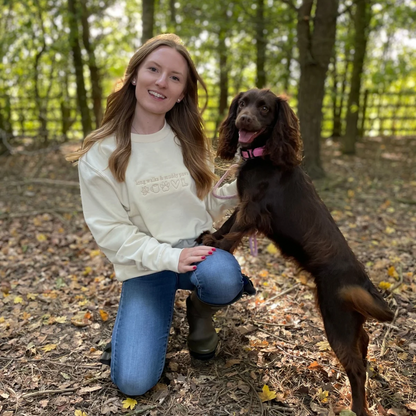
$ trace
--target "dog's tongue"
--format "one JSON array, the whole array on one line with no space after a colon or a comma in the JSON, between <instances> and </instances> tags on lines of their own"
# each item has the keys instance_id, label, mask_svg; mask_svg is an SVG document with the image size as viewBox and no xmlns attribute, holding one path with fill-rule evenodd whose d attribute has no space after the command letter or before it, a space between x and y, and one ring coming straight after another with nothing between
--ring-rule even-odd
<instances>
[{"instance_id":1,"label":"dog's tongue","mask_svg":"<svg viewBox=\"0 0 416 416\"><path fill-rule=\"evenodd\" d=\"M254 135L257 133L255 132L251 132L244 130L239 130L239 142L245 143L249 143Z\"/></svg>"}]
</instances>

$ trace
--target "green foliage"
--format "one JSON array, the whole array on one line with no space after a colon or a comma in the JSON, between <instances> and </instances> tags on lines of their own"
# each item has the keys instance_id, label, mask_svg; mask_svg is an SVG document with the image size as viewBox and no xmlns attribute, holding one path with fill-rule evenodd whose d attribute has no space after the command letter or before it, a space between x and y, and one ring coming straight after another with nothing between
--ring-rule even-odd
<instances>
[{"instance_id":1,"label":"green foliage","mask_svg":"<svg viewBox=\"0 0 416 416\"><path fill-rule=\"evenodd\" d=\"M68 32L68 0L33 0L7 1L0 2L0 128L5 128L9 119L16 134L35 135L41 126L40 119L42 111L48 115L47 129L52 136L62 131L63 105L68 108L71 126L69 137L80 137L80 116L76 108L76 85ZM220 95L219 40L223 36L227 50L228 101L238 92L254 86L256 75L256 9L258 1L233 0L228 2L215 0L160 0L155 3L155 33L173 31L183 38L209 88L209 100L205 118L216 121ZM413 69L416 63L416 2L412 0L373 2L369 42L362 82L362 88L387 92L395 92L415 87L416 77ZM87 0L92 45L101 72L104 95L108 95L121 77L131 55L140 46L141 28L141 0ZM266 38L266 68L267 86L277 93L287 92L291 105L296 107L297 84L299 77L298 54L296 42L296 11L286 2L275 0L264 0L264 23L263 32ZM324 130L330 131L334 102L340 109L341 119L345 116L346 100L340 100L348 94L353 49L351 20L354 12L353 1L342 2L337 25L337 38L334 56L330 67L324 104ZM84 68L87 92L91 90L87 64ZM211 123L209 128L214 129L216 123Z\"/></svg>"}]
</instances>

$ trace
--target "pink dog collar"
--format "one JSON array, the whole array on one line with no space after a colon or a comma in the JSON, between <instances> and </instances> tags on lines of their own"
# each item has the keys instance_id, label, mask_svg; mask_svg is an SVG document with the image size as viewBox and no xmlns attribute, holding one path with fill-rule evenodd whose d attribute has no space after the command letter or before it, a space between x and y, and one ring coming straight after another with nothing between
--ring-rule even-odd
<instances>
[{"instance_id":1,"label":"pink dog collar","mask_svg":"<svg viewBox=\"0 0 416 416\"><path fill-rule=\"evenodd\" d=\"M244 160L255 159L253 158L259 157L263 155L264 147L260 147L258 148L243 150L241 150L241 155Z\"/></svg>"}]
</instances>

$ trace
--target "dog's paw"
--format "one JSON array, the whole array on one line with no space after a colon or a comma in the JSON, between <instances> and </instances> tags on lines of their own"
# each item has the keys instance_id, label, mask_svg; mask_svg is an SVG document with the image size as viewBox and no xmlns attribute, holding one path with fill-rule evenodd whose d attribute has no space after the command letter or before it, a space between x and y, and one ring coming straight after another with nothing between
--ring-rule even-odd
<instances>
[{"instance_id":1,"label":"dog's paw","mask_svg":"<svg viewBox=\"0 0 416 416\"><path fill-rule=\"evenodd\" d=\"M220 241L216 239L212 233L208 231L206 231L202 233L196 240L199 244L204 244L202 245L209 246L219 248L220 242Z\"/></svg>"},{"instance_id":2,"label":"dog's paw","mask_svg":"<svg viewBox=\"0 0 416 416\"><path fill-rule=\"evenodd\" d=\"M210 231L205 231L201 233L195 240L198 244L204 244L203 241L204 237L210 235L212 235Z\"/></svg>"}]
</instances>

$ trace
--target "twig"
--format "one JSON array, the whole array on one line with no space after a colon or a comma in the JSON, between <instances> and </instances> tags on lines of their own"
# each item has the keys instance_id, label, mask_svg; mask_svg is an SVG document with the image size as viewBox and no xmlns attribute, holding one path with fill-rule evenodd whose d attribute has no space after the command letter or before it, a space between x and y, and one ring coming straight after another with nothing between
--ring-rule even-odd
<instances>
[{"instance_id":1,"label":"twig","mask_svg":"<svg viewBox=\"0 0 416 416\"><path fill-rule=\"evenodd\" d=\"M249 381L240 375L239 376L244 382L250 386L254 393L254 394L257 398L259 402L261 410L260 416L263 416L264 412L264 408L263 403L260 398L258 393L255 388L250 381Z\"/></svg>"},{"instance_id":2,"label":"twig","mask_svg":"<svg viewBox=\"0 0 416 416\"><path fill-rule=\"evenodd\" d=\"M53 215L57 215L58 212L67 213L81 212L83 210L80 208L57 208L53 209L44 209L36 211L12 213L5 213L0 215L0 219L11 218L16 218L23 217L34 216L46 213L49 213Z\"/></svg>"},{"instance_id":3,"label":"twig","mask_svg":"<svg viewBox=\"0 0 416 416\"><path fill-rule=\"evenodd\" d=\"M45 178L31 178L33 179L28 179L21 181L4 181L0 182L0 187L1 185L6 186L21 186L33 184L33 183L43 185L51 185L62 186L75 187L79 188L79 182L74 181L56 180L49 179Z\"/></svg>"},{"instance_id":4,"label":"twig","mask_svg":"<svg viewBox=\"0 0 416 416\"><path fill-rule=\"evenodd\" d=\"M141 414L149 410L151 410L157 407L157 405L153 405L151 406L146 406L135 410L131 412L124 415L125 416L130 416L134 415Z\"/></svg>"},{"instance_id":5,"label":"twig","mask_svg":"<svg viewBox=\"0 0 416 416\"><path fill-rule=\"evenodd\" d=\"M416 205L416 200L409 200L396 198L395 200L400 203L412 205Z\"/></svg>"},{"instance_id":6,"label":"twig","mask_svg":"<svg viewBox=\"0 0 416 416\"><path fill-rule=\"evenodd\" d=\"M383 340L380 353L380 357L383 357L387 350L386 347L387 338L392 328L392 326L388 326L387 330L383 339ZM397 307L397 308L394 315L391 325L393 325L398 315L399 311L399 307Z\"/></svg>"},{"instance_id":7,"label":"twig","mask_svg":"<svg viewBox=\"0 0 416 416\"><path fill-rule=\"evenodd\" d=\"M259 304L259 308L262 308L266 306L265 304L282 296L287 294L296 289L301 285L299 284L295 284L295 285L288 289L268 299L266 299L264 303L260 305Z\"/></svg>"},{"instance_id":8,"label":"twig","mask_svg":"<svg viewBox=\"0 0 416 416\"><path fill-rule=\"evenodd\" d=\"M394 291L395 290L402 285L403 281L403 274L401 265L399 265L398 270L399 279L397 283L390 288L389 287L390 294L386 297L388 298L392 296Z\"/></svg>"},{"instance_id":9,"label":"twig","mask_svg":"<svg viewBox=\"0 0 416 416\"><path fill-rule=\"evenodd\" d=\"M54 390L46 390L29 393L24 394L20 397L23 398L33 397L45 394L53 394L69 392L73 392L79 390L79 387L75 388L60 389Z\"/></svg>"},{"instance_id":10,"label":"twig","mask_svg":"<svg viewBox=\"0 0 416 416\"><path fill-rule=\"evenodd\" d=\"M259 321L252 320L252 321L256 326L259 325L277 326L278 327L293 327L296 325L292 324L276 323L271 323L267 322Z\"/></svg>"}]
</instances>

